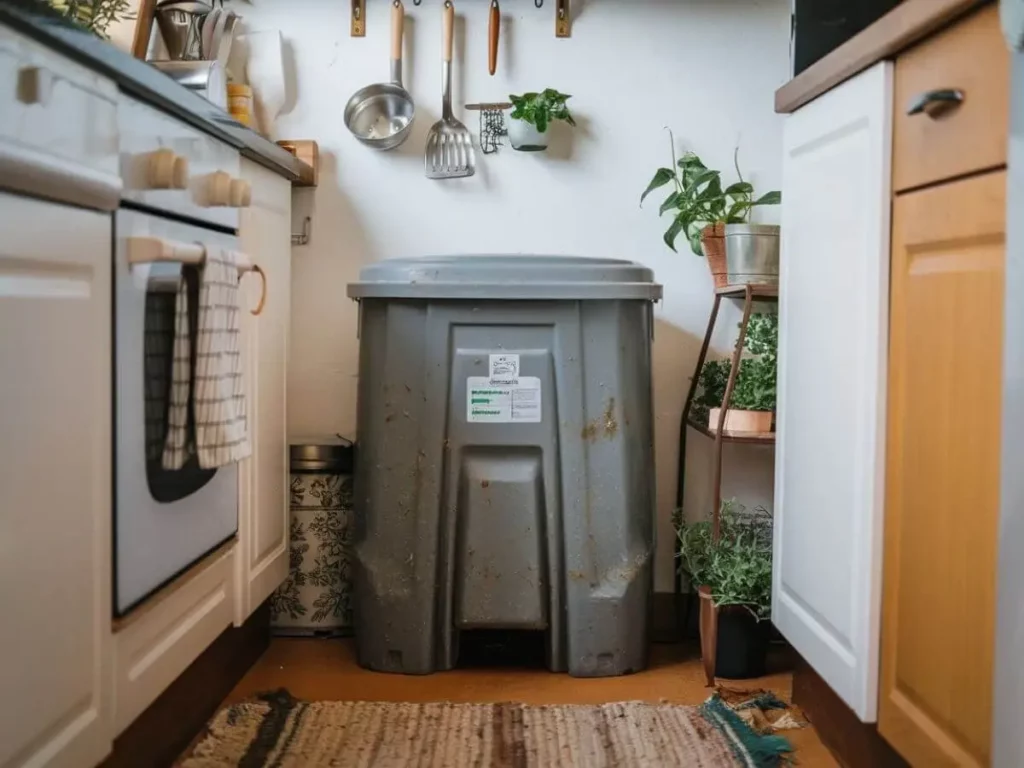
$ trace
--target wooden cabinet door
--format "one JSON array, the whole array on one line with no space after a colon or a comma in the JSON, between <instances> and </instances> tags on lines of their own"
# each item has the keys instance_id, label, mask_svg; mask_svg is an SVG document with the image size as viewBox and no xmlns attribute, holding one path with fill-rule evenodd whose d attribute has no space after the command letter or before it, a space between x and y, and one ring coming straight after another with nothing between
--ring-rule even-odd
<instances>
[{"instance_id":1,"label":"wooden cabinet door","mask_svg":"<svg viewBox=\"0 0 1024 768\"><path fill-rule=\"evenodd\" d=\"M887 468L880 709L879 728L883 736L915 766L988 766L989 762L994 637L1000 441L1005 239L1005 172L996 172L897 197L894 205L891 286Z\"/></svg>"},{"instance_id":2,"label":"wooden cabinet door","mask_svg":"<svg viewBox=\"0 0 1024 768\"><path fill-rule=\"evenodd\" d=\"M242 160L242 177L252 185L252 205L240 214L240 246L264 272L267 290L262 311L257 317L243 310L243 330L252 456L240 464L240 492L237 623L241 624L274 590L287 577L289 538L289 457L286 420L286 393L291 281L291 183L250 161ZM245 275L243 297L251 309L258 306L263 288L258 274Z\"/></svg>"},{"instance_id":3,"label":"wooden cabinet door","mask_svg":"<svg viewBox=\"0 0 1024 768\"><path fill-rule=\"evenodd\" d=\"M784 132L782 239L774 543L773 620L784 636L864 721L876 719L884 436L885 340L888 281L892 65L882 62L787 117Z\"/></svg>"},{"instance_id":4,"label":"wooden cabinet door","mask_svg":"<svg viewBox=\"0 0 1024 768\"><path fill-rule=\"evenodd\" d=\"M112 444L111 317L112 223L108 215L0 192L0 596L0 689L6 698L0 719L0 766L92 766L102 760L111 747L110 647L111 601Z\"/></svg>"}]
</instances>

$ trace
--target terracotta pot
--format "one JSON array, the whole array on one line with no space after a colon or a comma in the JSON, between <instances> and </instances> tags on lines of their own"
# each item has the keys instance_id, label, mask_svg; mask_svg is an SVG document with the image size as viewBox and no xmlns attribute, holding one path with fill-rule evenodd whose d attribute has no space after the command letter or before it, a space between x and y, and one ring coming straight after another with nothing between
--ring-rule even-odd
<instances>
[{"instance_id":1,"label":"terracotta pot","mask_svg":"<svg viewBox=\"0 0 1024 768\"><path fill-rule=\"evenodd\" d=\"M727 409L724 427L725 431L736 433L772 433L773 411L759 411ZM717 431L721 408L710 408L709 413L709 430L713 433Z\"/></svg>"},{"instance_id":2,"label":"terracotta pot","mask_svg":"<svg viewBox=\"0 0 1024 768\"><path fill-rule=\"evenodd\" d=\"M715 675L717 651L718 609L713 602L711 589L708 585L698 586L698 594L700 598L700 607L699 620L702 663L705 674L706 682L709 687L715 685Z\"/></svg>"},{"instance_id":3,"label":"terracotta pot","mask_svg":"<svg viewBox=\"0 0 1024 768\"><path fill-rule=\"evenodd\" d=\"M724 222L705 226L701 236L702 249L707 260L716 288L721 288L728 285L728 272L726 256L725 227Z\"/></svg>"}]
</instances>

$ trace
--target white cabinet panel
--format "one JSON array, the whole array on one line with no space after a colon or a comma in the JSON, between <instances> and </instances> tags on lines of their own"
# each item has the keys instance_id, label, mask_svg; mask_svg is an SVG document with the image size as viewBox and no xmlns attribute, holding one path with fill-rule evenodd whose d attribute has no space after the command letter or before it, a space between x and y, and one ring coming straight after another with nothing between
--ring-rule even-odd
<instances>
[{"instance_id":1,"label":"white cabinet panel","mask_svg":"<svg viewBox=\"0 0 1024 768\"><path fill-rule=\"evenodd\" d=\"M116 733L120 734L169 686L188 668L231 623L234 611L235 587L234 583L236 546L232 543L210 556L161 592L125 620L114 637L116 711L115 716Z\"/></svg>"},{"instance_id":2,"label":"white cabinet panel","mask_svg":"<svg viewBox=\"0 0 1024 768\"><path fill-rule=\"evenodd\" d=\"M111 552L111 215L0 193L0 406L0 689L7 697L0 722L0 766L91 766L103 759L111 747L109 683Z\"/></svg>"},{"instance_id":3,"label":"white cabinet panel","mask_svg":"<svg viewBox=\"0 0 1024 768\"><path fill-rule=\"evenodd\" d=\"M291 183L248 160L242 160L242 178L252 185L253 207L242 210L239 236L241 248L266 275L266 299L261 315L255 316L243 311L244 358L253 454L240 464L239 536L241 544L238 563L239 597L235 622L240 625L288 575L289 520L288 447L286 420L286 390L291 284ZM245 277L245 299L253 309L259 303L262 286L257 274Z\"/></svg>"},{"instance_id":4,"label":"white cabinet panel","mask_svg":"<svg viewBox=\"0 0 1024 768\"><path fill-rule=\"evenodd\" d=\"M890 218L892 66L882 62L787 117L784 138L780 325L776 472L773 619L781 632L854 711L865 721L876 720L884 478L884 425Z\"/></svg>"},{"instance_id":5,"label":"white cabinet panel","mask_svg":"<svg viewBox=\"0 0 1024 768\"><path fill-rule=\"evenodd\" d=\"M8 28L0 28L0 186L97 209L110 210L116 207L121 185L118 168L117 90L113 82Z\"/></svg>"}]
</instances>

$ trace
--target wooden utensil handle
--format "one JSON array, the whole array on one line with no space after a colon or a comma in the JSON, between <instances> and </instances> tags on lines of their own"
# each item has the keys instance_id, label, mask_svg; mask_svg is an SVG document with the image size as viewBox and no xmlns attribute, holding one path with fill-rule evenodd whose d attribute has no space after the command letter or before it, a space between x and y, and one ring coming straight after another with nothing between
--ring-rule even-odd
<instances>
[{"instance_id":1,"label":"wooden utensil handle","mask_svg":"<svg viewBox=\"0 0 1024 768\"><path fill-rule=\"evenodd\" d=\"M499 37L500 33L500 9L498 0L492 0L489 17L489 73L493 76L496 72Z\"/></svg>"},{"instance_id":2,"label":"wooden utensil handle","mask_svg":"<svg viewBox=\"0 0 1024 768\"><path fill-rule=\"evenodd\" d=\"M454 15L454 6L451 0L446 0L443 10L443 60L450 63L452 61L453 45Z\"/></svg>"},{"instance_id":3,"label":"wooden utensil handle","mask_svg":"<svg viewBox=\"0 0 1024 768\"><path fill-rule=\"evenodd\" d=\"M404 7L401 0L395 0L392 6L391 21L391 56L392 60L402 60L402 54L404 27Z\"/></svg>"}]
</instances>

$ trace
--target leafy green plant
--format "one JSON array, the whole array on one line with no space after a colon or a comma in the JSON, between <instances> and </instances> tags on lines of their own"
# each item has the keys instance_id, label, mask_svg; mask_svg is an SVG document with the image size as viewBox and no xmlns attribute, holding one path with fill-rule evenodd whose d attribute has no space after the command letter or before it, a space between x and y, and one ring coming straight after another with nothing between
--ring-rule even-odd
<instances>
[{"instance_id":1,"label":"leafy green plant","mask_svg":"<svg viewBox=\"0 0 1024 768\"><path fill-rule=\"evenodd\" d=\"M776 404L778 316L774 313L751 314L744 344L744 356L741 360L729 407L740 410L774 411ZM694 398L694 405L702 415L709 409L722 406L731 363L727 360L709 360L704 363L698 382L698 390Z\"/></svg>"},{"instance_id":2,"label":"leafy green plant","mask_svg":"<svg viewBox=\"0 0 1024 768\"><path fill-rule=\"evenodd\" d=\"M759 620L770 619L772 572L772 518L768 511L760 507L749 512L734 500L723 502L720 514L720 536L718 542L714 542L712 521L706 520L689 524L680 518L676 529L680 542L681 570L688 575L694 585L710 587L713 602L718 606L736 605L745 607Z\"/></svg>"},{"instance_id":3,"label":"leafy green plant","mask_svg":"<svg viewBox=\"0 0 1024 768\"><path fill-rule=\"evenodd\" d=\"M567 107L566 102L572 96L560 93L556 90L549 88L540 93L530 92L520 95L510 95L510 100L514 106L511 115L512 119L521 120L535 126L539 133L545 133L550 123L556 120L561 120L572 126L577 125Z\"/></svg>"},{"instance_id":4,"label":"leafy green plant","mask_svg":"<svg viewBox=\"0 0 1024 768\"><path fill-rule=\"evenodd\" d=\"M106 38L106 31L111 23L134 18L134 14L130 12L131 4L128 0L48 0L48 4L65 17L77 25L92 32L98 36Z\"/></svg>"},{"instance_id":5,"label":"leafy green plant","mask_svg":"<svg viewBox=\"0 0 1024 768\"><path fill-rule=\"evenodd\" d=\"M675 251L675 243L680 233L686 237L693 252L698 256L702 255L701 238L704 228L718 223L733 224L747 223L754 207L779 204L781 200L781 192L773 191L755 199L753 186L742 178L738 163L738 147L734 154L734 163L739 180L723 189L720 171L708 169L696 153L688 152L677 160L673 133L669 130L673 164L671 168L659 168L641 197L641 206L650 192L669 184L673 184L673 190L660 206L659 215L672 213L672 221L663 238L668 247Z\"/></svg>"}]
</instances>

